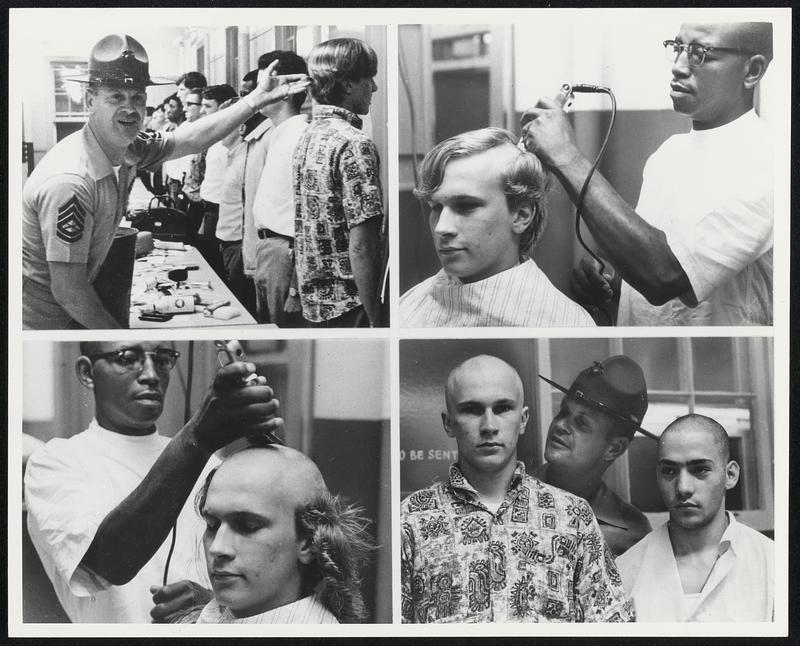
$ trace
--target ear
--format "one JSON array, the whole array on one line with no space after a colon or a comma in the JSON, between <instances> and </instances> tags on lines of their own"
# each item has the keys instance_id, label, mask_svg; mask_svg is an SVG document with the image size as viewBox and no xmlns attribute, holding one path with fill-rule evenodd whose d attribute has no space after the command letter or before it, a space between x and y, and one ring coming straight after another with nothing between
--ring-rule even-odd
<instances>
[{"instance_id":1,"label":"ear","mask_svg":"<svg viewBox=\"0 0 800 646\"><path fill-rule=\"evenodd\" d=\"M88 113L93 113L93 105L97 97L95 93L88 87L84 91L84 98Z\"/></svg>"},{"instance_id":2,"label":"ear","mask_svg":"<svg viewBox=\"0 0 800 646\"><path fill-rule=\"evenodd\" d=\"M747 66L744 79L743 78L744 87L749 90L754 88L765 74L769 63L763 55L758 54L752 56L748 59Z\"/></svg>"},{"instance_id":3,"label":"ear","mask_svg":"<svg viewBox=\"0 0 800 646\"><path fill-rule=\"evenodd\" d=\"M92 370L92 364L89 358L83 355L77 359L75 366L76 375L81 384L90 389L93 389L94 384Z\"/></svg>"},{"instance_id":4,"label":"ear","mask_svg":"<svg viewBox=\"0 0 800 646\"><path fill-rule=\"evenodd\" d=\"M630 443L630 439L622 436L613 436L609 442L603 456L605 460L609 462L609 463L614 461L626 452Z\"/></svg>"},{"instance_id":5,"label":"ear","mask_svg":"<svg viewBox=\"0 0 800 646\"><path fill-rule=\"evenodd\" d=\"M450 417L448 412L442 412L441 417L444 430L448 437L455 437L455 433L451 428L450 421Z\"/></svg>"},{"instance_id":6,"label":"ear","mask_svg":"<svg viewBox=\"0 0 800 646\"><path fill-rule=\"evenodd\" d=\"M522 408L521 415L519 435L523 435L525 433L527 425L529 418L529 409L526 405Z\"/></svg>"},{"instance_id":7,"label":"ear","mask_svg":"<svg viewBox=\"0 0 800 646\"><path fill-rule=\"evenodd\" d=\"M297 543L297 558L299 563L306 565L312 563L315 557L312 547L312 536L304 539L299 539Z\"/></svg>"},{"instance_id":8,"label":"ear","mask_svg":"<svg viewBox=\"0 0 800 646\"><path fill-rule=\"evenodd\" d=\"M725 489L729 490L735 487L738 482L740 472L740 468L737 462L731 459L726 466L726 476Z\"/></svg>"},{"instance_id":9,"label":"ear","mask_svg":"<svg viewBox=\"0 0 800 646\"><path fill-rule=\"evenodd\" d=\"M353 92L354 82L348 79L341 80L341 86L343 90L345 95L349 95Z\"/></svg>"},{"instance_id":10,"label":"ear","mask_svg":"<svg viewBox=\"0 0 800 646\"><path fill-rule=\"evenodd\" d=\"M518 235L521 235L531 224L534 217L533 210L527 206L522 206L515 211L512 215L512 231Z\"/></svg>"}]
</instances>

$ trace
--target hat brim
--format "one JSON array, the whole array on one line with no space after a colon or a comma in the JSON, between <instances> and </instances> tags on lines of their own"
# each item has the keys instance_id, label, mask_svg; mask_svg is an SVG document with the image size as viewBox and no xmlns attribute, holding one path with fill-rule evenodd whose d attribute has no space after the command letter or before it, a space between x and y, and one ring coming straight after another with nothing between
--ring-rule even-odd
<instances>
[{"instance_id":1,"label":"hat brim","mask_svg":"<svg viewBox=\"0 0 800 646\"><path fill-rule=\"evenodd\" d=\"M561 385L539 374L538 376L543 380L560 391L571 396L577 397L581 401L593 406L594 407L629 425L634 427L635 431L653 440L658 441L659 437L637 425L629 419L603 403L588 397L582 394L578 394L573 392Z\"/></svg>"},{"instance_id":2,"label":"hat brim","mask_svg":"<svg viewBox=\"0 0 800 646\"><path fill-rule=\"evenodd\" d=\"M168 79L163 77L149 77L144 83L128 84L116 82L112 79L101 79L88 73L78 75L63 77L63 80L81 83L106 83L112 85L118 85L134 87L143 87L159 85L175 85L175 80Z\"/></svg>"}]
</instances>

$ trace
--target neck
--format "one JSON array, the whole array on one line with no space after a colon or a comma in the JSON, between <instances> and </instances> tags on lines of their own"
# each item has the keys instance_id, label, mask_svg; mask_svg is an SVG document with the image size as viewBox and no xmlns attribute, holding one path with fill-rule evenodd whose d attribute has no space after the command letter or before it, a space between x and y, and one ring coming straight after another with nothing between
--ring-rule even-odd
<instances>
[{"instance_id":1,"label":"neck","mask_svg":"<svg viewBox=\"0 0 800 646\"><path fill-rule=\"evenodd\" d=\"M516 466L516 455L498 470L490 472L480 471L468 464L459 464L463 475L470 484L479 494L482 501L492 503L499 503L504 499Z\"/></svg>"},{"instance_id":2,"label":"neck","mask_svg":"<svg viewBox=\"0 0 800 646\"><path fill-rule=\"evenodd\" d=\"M720 118L702 122L693 120L693 130L707 130L723 126L734 121L753 109L752 97L749 101L746 101L735 110Z\"/></svg>"},{"instance_id":3,"label":"neck","mask_svg":"<svg viewBox=\"0 0 800 646\"><path fill-rule=\"evenodd\" d=\"M296 111L289 106L288 102L284 102L276 113L269 116L273 124L276 127L290 118L300 113Z\"/></svg>"},{"instance_id":4,"label":"neck","mask_svg":"<svg viewBox=\"0 0 800 646\"><path fill-rule=\"evenodd\" d=\"M588 500L594 497L600 486L605 469L574 470L551 463L547 463L546 483Z\"/></svg>"},{"instance_id":5,"label":"neck","mask_svg":"<svg viewBox=\"0 0 800 646\"><path fill-rule=\"evenodd\" d=\"M716 547L719 543L729 523L728 518L723 505L713 519L706 526L695 528L684 528L671 521L667 524L674 555L679 557L694 553L697 553L709 548Z\"/></svg>"},{"instance_id":6,"label":"neck","mask_svg":"<svg viewBox=\"0 0 800 646\"><path fill-rule=\"evenodd\" d=\"M147 426L133 426L117 424L101 415L96 415L97 422L105 430L119 434L129 436L144 436L152 434L156 432L156 428L155 424Z\"/></svg>"},{"instance_id":7,"label":"neck","mask_svg":"<svg viewBox=\"0 0 800 646\"><path fill-rule=\"evenodd\" d=\"M98 134L93 126L93 122L90 117L88 124L89 129L91 130L100 147L106 155L113 166L121 165L124 160L126 151L128 146L122 147L115 146L103 140Z\"/></svg>"}]
</instances>

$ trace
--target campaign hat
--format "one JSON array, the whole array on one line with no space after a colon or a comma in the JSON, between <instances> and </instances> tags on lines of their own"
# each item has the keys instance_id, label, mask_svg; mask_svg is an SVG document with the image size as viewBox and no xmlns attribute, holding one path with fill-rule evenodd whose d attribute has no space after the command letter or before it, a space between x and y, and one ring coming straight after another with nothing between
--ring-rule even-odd
<instances>
[{"instance_id":1,"label":"campaign hat","mask_svg":"<svg viewBox=\"0 0 800 646\"><path fill-rule=\"evenodd\" d=\"M631 430L657 440L657 436L641 427L641 423L648 407L647 388L643 371L635 361L624 355L616 355L599 362L595 361L591 366L581 371L569 388L565 387L539 374L539 377L568 396L601 411L622 422Z\"/></svg>"},{"instance_id":2,"label":"campaign hat","mask_svg":"<svg viewBox=\"0 0 800 646\"><path fill-rule=\"evenodd\" d=\"M67 80L86 83L93 83L140 87L159 85L174 84L174 80L151 77L149 73L149 60L145 49L136 39L126 34L113 34L103 37L94 47L90 55L88 73L64 78Z\"/></svg>"}]
</instances>

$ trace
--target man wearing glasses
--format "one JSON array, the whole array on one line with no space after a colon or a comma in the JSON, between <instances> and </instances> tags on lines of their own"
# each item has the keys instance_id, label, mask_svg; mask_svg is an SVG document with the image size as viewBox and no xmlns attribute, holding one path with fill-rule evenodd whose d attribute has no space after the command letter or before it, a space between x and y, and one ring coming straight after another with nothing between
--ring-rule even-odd
<instances>
[{"instance_id":1,"label":"man wearing glasses","mask_svg":"<svg viewBox=\"0 0 800 646\"><path fill-rule=\"evenodd\" d=\"M675 111L692 118L692 131L669 138L650 158L645 166L639 202L635 210L598 174L593 177L583 203L584 218L604 256L616 267L616 273L601 274L597 262L585 257L574 273L574 288L584 302L605 306L619 298L617 325L768 325L772 324L773 157L770 136L753 109L753 95L772 58L772 23L684 24L674 40L663 41L672 69L670 95ZM573 131L559 105L544 97L531 112L536 117L524 127L525 146L552 170L575 201L593 164L576 147Z\"/></svg>"},{"instance_id":2,"label":"man wearing glasses","mask_svg":"<svg viewBox=\"0 0 800 646\"><path fill-rule=\"evenodd\" d=\"M205 473L219 462L213 452L241 437L276 429L283 423L275 415L278 404L262 376L254 385L242 386L242 379L254 372L255 365L238 362L222 367L190 420L171 439L157 431L171 372L180 354L165 342L145 341L141 342L83 342L75 367L79 381L94 393L95 416L87 429L67 439L55 438L33 454L26 467L25 482L29 533L60 601L72 622L126 622L149 623L152 604L148 588L162 584L169 558L168 582L178 582L165 592L201 593L199 587L183 580L206 581L198 551L202 529L192 510L192 502ZM176 541L171 559L169 533L174 524ZM172 603L159 608L163 614L174 608ZM174 606L186 600L175 598Z\"/></svg>"}]
</instances>

